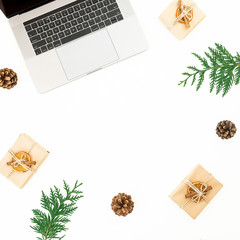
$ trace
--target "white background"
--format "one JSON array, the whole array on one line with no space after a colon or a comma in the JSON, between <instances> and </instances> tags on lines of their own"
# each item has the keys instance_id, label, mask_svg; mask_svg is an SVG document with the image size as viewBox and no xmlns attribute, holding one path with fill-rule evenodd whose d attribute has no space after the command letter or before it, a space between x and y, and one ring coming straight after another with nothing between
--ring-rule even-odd
<instances>
[{"instance_id":1,"label":"white background","mask_svg":"<svg viewBox=\"0 0 240 240\"><path fill-rule=\"evenodd\" d=\"M66 239L75 240L79 239L86 240L100 239L109 240L139 240L143 239L160 240L213 240L240 239L239 217L240 213L239 173L240 113L239 105L240 97L240 86L235 86L225 98L209 93L209 79L205 78L205 83L198 93L188 85L185 89L176 85L184 78L180 75L187 67L198 63L190 53L197 52L201 54L216 42L223 44L233 53L240 51L239 18L240 1L235 0L221 1L211 1L203 0L198 3L207 16L199 26L183 41L179 41L170 34L158 19L159 14L169 5L170 0L155 0L147 1L131 0L149 42L149 51L42 95L37 93L32 83L6 19L1 13L0 20L1 37L0 42L0 68L8 67L14 69L19 74L19 84L11 90L0 89L1 112L0 153L2 157L21 133L27 133L51 152L49 157L23 190L20 190L4 177L0 175L0 239L9 240L18 239L33 240L37 236L29 227L32 214L31 209L40 207L41 189L47 192L52 185L61 186L63 178L72 185L77 178L84 183L82 187L85 197L79 201L79 208L71 219ZM176 205L168 196L195 165L200 163L225 186L195 221ZM135 208L132 214L125 218L117 217L111 210L111 198L119 192L129 193L135 202ZM233 121L239 129L234 139L224 141L216 136L215 129L218 122L227 119Z\"/></svg>"}]
</instances>

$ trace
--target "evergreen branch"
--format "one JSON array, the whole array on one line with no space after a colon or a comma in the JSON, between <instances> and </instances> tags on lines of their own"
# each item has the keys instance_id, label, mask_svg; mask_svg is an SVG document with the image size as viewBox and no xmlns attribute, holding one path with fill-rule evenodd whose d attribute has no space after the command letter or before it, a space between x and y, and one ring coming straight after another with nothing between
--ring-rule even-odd
<instances>
[{"instance_id":1,"label":"evergreen branch","mask_svg":"<svg viewBox=\"0 0 240 240\"><path fill-rule=\"evenodd\" d=\"M48 197L42 190L42 196L40 201L41 203L41 207L46 211L44 212L40 210L36 209L32 210L34 216L31 220L33 224L31 227L35 232L41 235L41 237L37 237L38 240L63 239L65 235L58 237L58 234L67 230L66 224L70 221L69 217L79 208L75 205L82 196L82 191L79 190L79 188L82 184L77 181L71 190L69 186L64 180L64 184L65 196L61 193L60 189L54 186L54 188L50 188L50 194Z\"/></svg>"},{"instance_id":2,"label":"evergreen branch","mask_svg":"<svg viewBox=\"0 0 240 240\"><path fill-rule=\"evenodd\" d=\"M240 54L238 53L234 57L223 45L215 43L215 48L208 47L209 52L205 52L206 58L194 53L193 54L200 62L202 66L202 70L194 66L186 67L192 72L185 72L182 74L186 77L184 81L180 81L178 85L183 85L184 88L190 79L192 79L191 85L193 86L197 80L197 85L196 90L198 91L201 87L205 79L205 73L209 71L210 85L210 92L212 92L215 88L218 95L221 91L223 97L229 92L233 84L238 85L240 82Z\"/></svg>"}]
</instances>

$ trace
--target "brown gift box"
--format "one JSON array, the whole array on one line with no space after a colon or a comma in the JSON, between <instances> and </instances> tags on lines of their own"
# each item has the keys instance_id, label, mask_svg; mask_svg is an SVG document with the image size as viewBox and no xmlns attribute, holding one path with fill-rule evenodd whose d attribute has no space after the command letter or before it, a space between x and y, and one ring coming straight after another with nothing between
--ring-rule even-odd
<instances>
[{"instance_id":1,"label":"brown gift box","mask_svg":"<svg viewBox=\"0 0 240 240\"><path fill-rule=\"evenodd\" d=\"M210 202L221 189L224 186L218 181L208 172L200 165L197 165L189 174L180 184L170 196L171 199L175 202L182 208L194 219L198 218L197 217L202 211ZM194 202L193 200L189 200L185 198L187 191L188 187L184 180L188 180L192 183L199 181L205 183L206 181L207 185L212 186L212 190L206 193L206 201L202 200L198 203Z\"/></svg>"},{"instance_id":2,"label":"brown gift box","mask_svg":"<svg viewBox=\"0 0 240 240\"><path fill-rule=\"evenodd\" d=\"M184 23L182 23L176 22L174 25L174 23L177 17L176 16L176 11L178 7L178 0L174 0L160 16L159 18L162 22L175 36L177 38L180 40L184 39L205 17L206 16L197 5L193 8L193 18L191 22L190 21L190 26L188 29ZM191 0L183 0L182 3L190 7L194 5L195 3Z\"/></svg>"},{"instance_id":3,"label":"brown gift box","mask_svg":"<svg viewBox=\"0 0 240 240\"><path fill-rule=\"evenodd\" d=\"M1 173L16 185L20 188L23 188L33 175L38 169L42 163L47 157L50 153L47 151L41 146L31 138L25 134L21 134L17 140L4 157L0 162L0 173ZM32 165L32 166L29 170L25 172L20 172L16 171L11 167L13 166L8 166L7 163L12 161L13 158L11 154L16 154L19 152L24 152L28 153L31 157L31 160L36 162L36 165Z\"/></svg>"}]
</instances>

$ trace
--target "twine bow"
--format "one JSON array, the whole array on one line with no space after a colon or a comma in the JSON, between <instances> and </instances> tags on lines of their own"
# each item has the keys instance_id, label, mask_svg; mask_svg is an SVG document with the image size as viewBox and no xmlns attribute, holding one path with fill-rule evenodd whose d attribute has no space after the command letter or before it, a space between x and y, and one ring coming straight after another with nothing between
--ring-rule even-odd
<instances>
[{"instance_id":1,"label":"twine bow","mask_svg":"<svg viewBox=\"0 0 240 240\"><path fill-rule=\"evenodd\" d=\"M13 152L12 150L7 151L9 152L12 157L15 161L12 166L14 167L18 167L19 165L26 169L28 171L30 171L34 173L37 171L35 171L23 163L23 161L27 160L27 158L26 154L23 154L20 159L16 157L16 156Z\"/></svg>"},{"instance_id":2,"label":"twine bow","mask_svg":"<svg viewBox=\"0 0 240 240\"><path fill-rule=\"evenodd\" d=\"M193 189L196 193L191 199L196 202L198 203L203 199L207 202L208 202L206 196L205 198L206 193L205 190L207 189L207 185L206 183L202 183L199 190L198 188L197 188L187 179L183 181L192 189Z\"/></svg>"},{"instance_id":3,"label":"twine bow","mask_svg":"<svg viewBox=\"0 0 240 240\"><path fill-rule=\"evenodd\" d=\"M192 189L196 192L196 194L185 202L183 206L180 208L183 208L188 204L190 200L192 200L197 203L199 203L202 199L208 203L208 200L205 195L206 195L205 189L206 191L207 187L207 183L212 179L212 175L210 175L210 177L203 183L201 185L200 189L196 188L192 182L187 179L186 178L183 182Z\"/></svg>"},{"instance_id":4,"label":"twine bow","mask_svg":"<svg viewBox=\"0 0 240 240\"><path fill-rule=\"evenodd\" d=\"M186 9L188 10L184 9L183 9L181 13L173 22L170 27L172 27L183 18L186 17L189 21L191 20L188 15L188 14L192 9L196 7L197 3L195 3L193 4Z\"/></svg>"}]
</instances>

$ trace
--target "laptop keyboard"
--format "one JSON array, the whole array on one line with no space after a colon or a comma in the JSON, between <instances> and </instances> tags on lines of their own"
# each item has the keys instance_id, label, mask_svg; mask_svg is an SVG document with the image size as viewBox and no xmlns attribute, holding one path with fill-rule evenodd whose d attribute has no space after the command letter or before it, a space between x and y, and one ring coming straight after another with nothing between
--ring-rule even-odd
<instances>
[{"instance_id":1,"label":"laptop keyboard","mask_svg":"<svg viewBox=\"0 0 240 240\"><path fill-rule=\"evenodd\" d=\"M36 55L46 52L74 40L108 26L124 19L120 10L116 0L78 0L43 15L26 22L24 24L25 29L31 42Z\"/></svg>"}]
</instances>

